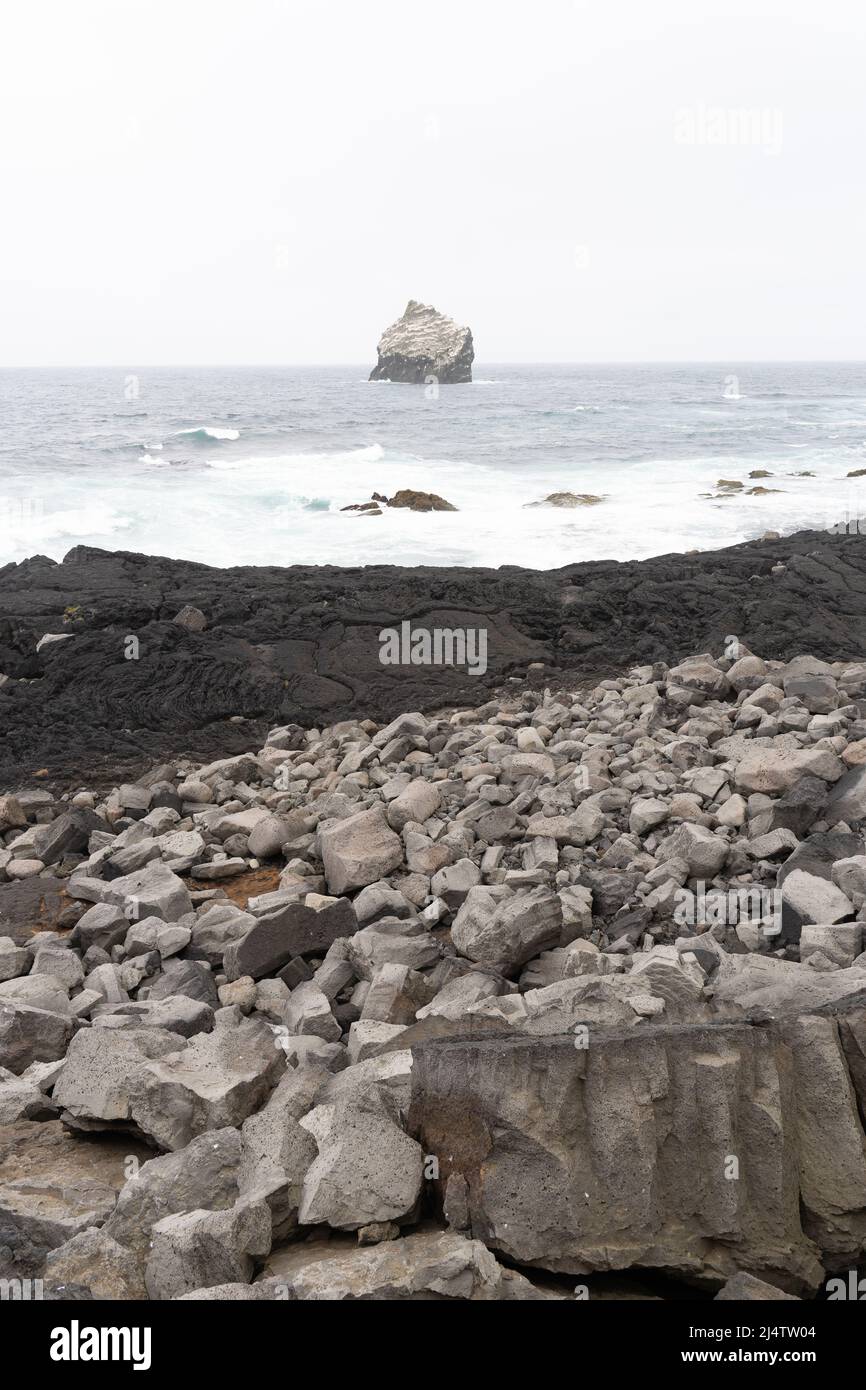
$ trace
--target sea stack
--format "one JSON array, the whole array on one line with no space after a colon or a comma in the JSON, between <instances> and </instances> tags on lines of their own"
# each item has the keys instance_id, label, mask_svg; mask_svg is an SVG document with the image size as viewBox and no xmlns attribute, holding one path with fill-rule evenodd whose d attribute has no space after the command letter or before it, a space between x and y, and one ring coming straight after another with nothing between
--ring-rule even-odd
<instances>
[{"instance_id":1,"label":"sea stack","mask_svg":"<svg viewBox=\"0 0 866 1390\"><path fill-rule=\"evenodd\" d=\"M378 362L368 379L423 384L433 377L439 385L472 382L471 368L474 357L472 332L431 307L410 299L402 317L385 330L378 345Z\"/></svg>"}]
</instances>

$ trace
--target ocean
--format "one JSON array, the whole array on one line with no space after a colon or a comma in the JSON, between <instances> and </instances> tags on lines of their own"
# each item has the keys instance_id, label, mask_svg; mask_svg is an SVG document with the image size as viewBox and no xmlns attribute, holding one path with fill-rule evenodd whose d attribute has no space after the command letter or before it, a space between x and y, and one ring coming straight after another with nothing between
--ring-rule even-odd
<instances>
[{"instance_id":1,"label":"ocean","mask_svg":"<svg viewBox=\"0 0 866 1390\"><path fill-rule=\"evenodd\" d=\"M158 554L221 566L252 564L521 565L540 569L602 558L626 559L734 544L766 533L825 527L866 514L866 480L847 477L866 464L866 364L502 365L475 363L473 384L438 389L367 381L367 366L6 370L0 373L0 564L39 553L58 559L77 544ZM376 518L340 509L404 488L435 492L458 508L457 512L421 514L391 508ZM571 509L528 505L560 491L601 497L597 504ZM720 478L744 485L720 493Z\"/></svg>"}]
</instances>

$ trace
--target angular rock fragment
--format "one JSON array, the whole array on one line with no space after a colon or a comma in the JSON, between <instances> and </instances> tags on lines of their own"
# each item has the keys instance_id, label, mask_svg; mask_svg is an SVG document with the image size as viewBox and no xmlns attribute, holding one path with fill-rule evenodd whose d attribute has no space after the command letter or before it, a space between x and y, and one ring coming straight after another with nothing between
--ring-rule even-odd
<instances>
[{"instance_id":1,"label":"angular rock fragment","mask_svg":"<svg viewBox=\"0 0 866 1390\"><path fill-rule=\"evenodd\" d=\"M738 788L750 792L776 793L789 791L802 776L815 776L829 783L837 783L845 771L844 766L835 754L823 749L815 748L780 752L775 749L762 747L750 750L738 761L735 772L735 780Z\"/></svg>"},{"instance_id":2,"label":"angular rock fragment","mask_svg":"<svg viewBox=\"0 0 866 1390\"><path fill-rule=\"evenodd\" d=\"M782 925L786 935L796 940L803 925L810 923L833 924L854 916L853 905L843 892L830 881L796 868L785 879L781 888L782 900Z\"/></svg>"},{"instance_id":3,"label":"angular rock fragment","mask_svg":"<svg viewBox=\"0 0 866 1390\"><path fill-rule=\"evenodd\" d=\"M407 1025L415 1020L418 1009L429 1003L433 991L427 979L420 973L405 965L394 963L381 965L375 970L363 1003L361 1016L364 1021L374 1021L392 1024Z\"/></svg>"},{"instance_id":4,"label":"angular rock fragment","mask_svg":"<svg viewBox=\"0 0 866 1390\"><path fill-rule=\"evenodd\" d=\"M43 1120L54 1118L57 1113L57 1106L31 1081L0 1067L0 1126L10 1125L22 1120Z\"/></svg>"},{"instance_id":5,"label":"angular rock fragment","mask_svg":"<svg viewBox=\"0 0 866 1390\"><path fill-rule=\"evenodd\" d=\"M108 882L89 879L69 880L70 895L122 908L129 922L154 915L168 922L176 921L190 911L192 906L188 891L183 881L159 860L154 860L141 870Z\"/></svg>"},{"instance_id":6,"label":"angular rock fragment","mask_svg":"<svg viewBox=\"0 0 866 1390\"><path fill-rule=\"evenodd\" d=\"M403 862L403 844L389 825L381 805L370 809L325 826L320 831L321 852L329 892L337 896L378 881Z\"/></svg>"},{"instance_id":7,"label":"angular rock fragment","mask_svg":"<svg viewBox=\"0 0 866 1390\"><path fill-rule=\"evenodd\" d=\"M828 1017L805 1016L783 1022L780 1031L791 1051L794 1063L794 1088L799 1176L804 1231L816 1241L830 1269L848 1268L866 1247L866 1138L859 1118L856 1094L851 1083L836 1021Z\"/></svg>"},{"instance_id":8,"label":"angular rock fragment","mask_svg":"<svg viewBox=\"0 0 866 1390\"><path fill-rule=\"evenodd\" d=\"M374 1100L357 1101L349 1100L318 1106L301 1122L315 1137L318 1153L304 1177L298 1220L305 1225L323 1223L339 1229L355 1230L371 1222L401 1221L412 1214L421 1193L423 1173L423 1155L420 1146L400 1129L382 1105Z\"/></svg>"},{"instance_id":9,"label":"angular rock fragment","mask_svg":"<svg viewBox=\"0 0 866 1390\"><path fill-rule=\"evenodd\" d=\"M682 825L664 840L659 849L659 857L663 860L682 860L687 864L689 876L699 879L708 880L716 876L727 859L729 851L727 841L698 825L686 823Z\"/></svg>"},{"instance_id":10,"label":"angular rock fragment","mask_svg":"<svg viewBox=\"0 0 866 1390\"><path fill-rule=\"evenodd\" d=\"M275 1236L284 1237L297 1226L298 1212L305 1175L317 1155L317 1146L312 1134L298 1123L312 1107L329 1074L323 1068L315 1066L300 1067L286 1074L262 1109L248 1118L241 1127L242 1149L238 1178L239 1194L247 1200L266 1200L270 1206Z\"/></svg>"},{"instance_id":11,"label":"angular rock fragment","mask_svg":"<svg viewBox=\"0 0 866 1390\"><path fill-rule=\"evenodd\" d=\"M18 1076L34 1062L54 1061L62 1058L75 1031L75 1022L70 1015L52 1012L18 1003L0 1002L0 1065Z\"/></svg>"},{"instance_id":12,"label":"angular rock fragment","mask_svg":"<svg viewBox=\"0 0 866 1390\"><path fill-rule=\"evenodd\" d=\"M320 906L308 906L299 902L289 903L259 918L245 935L229 943L225 951L224 966L227 977L232 981L246 975L256 980L274 974L293 957L325 952L337 938L350 936L358 929L357 917L351 903L346 897L323 901Z\"/></svg>"},{"instance_id":13,"label":"angular rock fragment","mask_svg":"<svg viewBox=\"0 0 866 1390\"><path fill-rule=\"evenodd\" d=\"M138 1074L136 1090L130 1101L130 1114L139 1128L163 1149L177 1151L204 1131L239 1124L262 1104L284 1070L285 1058L267 1025L251 1018L222 1024L209 1033L196 1035L183 1049L144 1064Z\"/></svg>"},{"instance_id":14,"label":"angular rock fragment","mask_svg":"<svg viewBox=\"0 0 866 1390\"><path fill-rule=\"evenodd\" d=\"M240 1201L234 1206L223 1211L199 1210L167 1217L155 1224L152 1234L152 1250L146 1265L145 1282L149 1296L154 1299L171 1299L200 1288L250 1279L257 1262L269 1253L271 1245L271 1217L267 1203Z\"/></svg>"},{"instance_id":15,"label":"angular rock fragment","mask_svg":"<svg viewBox=\"0 0 866 1390\"><path fill-rule=\"evenodd\" d=\"M534 1300L544 1297L525 1277L500 1265L480 1240L468 1240L456 1233L431 1230L412 1233L396 1240L360 1249L343 1247L336 1242L316 1242L274 1251L255 1287L271 1296L289 1297L294 1300L423 1300L452 1299L474 1301Z\"/></svg>"},{"instance_id":16,"label":"angular rock fragment","mask_svg":"<svg viewBox=\"0 0 866 1390\"><path fill-rule=\"evenodd\" d=\"M495 888L477 886L470 891L453 924L452 939L461 954L476 962L499 967L507 971L521 965L547 947L559 943L562 926L562 907L556 895L543 888L534 889L522 894L515 894Z\"/></svg>"},{"instance_id":17,"label":"angular rock fragment","mask_svg":"<svg viewBox=\"0 0 866 1390\"><path fill-rule=\"evenodd\" d=\"M388 822L392 829L398 832L409 822L422 824L438 811L441 803L441 795L436 785L419 778L414 778L402 793L389 803L386 814Z\"/></svg>"},{"instance_id":18,"label":"angular rock fragment","mask_svg":"<svg viewBox=\"0 0 866 1390\"><path fill-rule=\"evenodd\" d=\"M740 1272L730 1277L716 1296L716 1301L798 1301L798 1296L786 1292L748 1273Z\"/></svg>"},{"instance_id":19,"label":"angular rock fragment","mask_svg":"<svg viewBox=\"0 0 866 1390\"><path fill-rule=\"evenodd\" d=\"M179 1037L166 1031L142 1027L123 1031L96 1027L80 1031L70 1044L61 1073L54 1087L53 1097L70 1124L90 1128L107 1128L130 1120L130 1097L137 1083L141 1069L148 1059L162 1057L175 1052L179 1044Z\"/></svg>"},{"instance_id":20,"label":"angular rock fragment","mask_svg":"<svg viewBox=\"0 0 866 1390\"><path fill-rule=\"evenodd\" d=\"M203 1132L179 1152L151 1158L134 1169L119 1193L116 1205L104 1227L105 1233L134 1254L142 1274L150 1245L152 1226L167 1216L202 1208L221 1209L232 1206L238 1198L242 1155L242 1138L238 1129L230 1127Z\"/></svg>"},{"instance_id":21,"label":"angular rock fragment","mask_svg":"<svg viewBox=\"0 0 866 1390\"><path fill-rule=\"evenodd\" d=\"M148 1295L139 1265L133 1253L108 1235L105 1228L89 1227L48 1253L45 1264L45 1279L56 1285L73 1284L88 1290L93 1299L132 1301L146 1299Z\"/></svg>"},{"instance_id":22,"label":"angular rock fragment","mask_svg":"<svg viewBox=\"0 0 866 1390\"><path fill-rule=\"evenodd\" d=\"M284 1012L284 1021L290 1033L317 1036L322 1038L327 1042L339 1042L342 1035L342 1029L331 1009L331 1004L327 997L316 985L313 980L298 985L292 993Z\"/></svg>"}]
</instances>

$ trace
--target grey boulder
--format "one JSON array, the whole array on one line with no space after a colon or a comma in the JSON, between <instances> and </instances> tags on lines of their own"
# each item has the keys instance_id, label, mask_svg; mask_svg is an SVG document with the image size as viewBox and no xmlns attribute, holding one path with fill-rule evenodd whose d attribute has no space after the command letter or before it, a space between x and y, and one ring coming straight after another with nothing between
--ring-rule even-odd
<instances>
[{"instance_id":1,"label":"grey boulder","mask_svg":"<svg viewBox=\"0 0 866 1390\"><path fill-rule=\"evenodd\" d=\"M308 906L299 902L290 903L258 918L245 935L229 943L225 950L224 967L227 978L231 981L247 976L256 980L275 974L294 957L320 953L324 955L333 942L341 937L351 936L357 929L357 919L351 902L344 897L331 900L322 900L319 905Z\"/></svg>"},{"instance_id":2,"label":"grey boulder","mask_svg":"<svg viewBox=\"0 0 866 1390\"><path fill-rule=\"evenodd\" d=\"M213 1032L197 1034L183 1049L144 1064L137 1076L138 1083L130 1105L132 1117L141 1130L162 1148L176 1151L207 1130L239 1125L263 1103L285 1068L285 1057L269 1027L259 1019L238 1017L238 1021L218 1020Z\"/></svg>"},{"instance_id":3,"label":"grey boulder","mask_svg":"<svg viewBox=\"0 0 866 1390\"><path fill-rule=\"evenodd\" d=\"M380 803L373 808L325 825L319 831L320 850L329 892L338 896L346 892L379 881L403 862L403 845L401 839L390 827Z\"/></svg>"},{"instance_id":4,"label":"grey boulder","mask_svg":"<svg viewBox=\"0 0 866 1390\"><path fill-rule=\"evenodd\" d=\"M304 1178L299 1213L301 1224L323 1223L339 1229L355 1230L372 1222L398 1221L411 1215L421 1194L423 1175L423 1153L417 1142L404 1133L373 1096L361 1101L349 1099L314 1109L301 1122L316 1140L318 1151Z\"/></svg>"},{"instance_id":5,"label":"grey boulder","mask_svg":"<svg viewBox=\"0 0 866 1390\"><path fill-rule=\"evenodd\" d=\"M270 1252L272 1235L270 1210L264 1201L252 1202L241 1201L226 1210L198 1210L166 1217L153 1227L151 1252L146 1265L145 1282L149 1296L156 1300L172 1299L200 1288L227 1283L249 1281L254 1271L256 1263Z\"/></svg>"}]
</instances>

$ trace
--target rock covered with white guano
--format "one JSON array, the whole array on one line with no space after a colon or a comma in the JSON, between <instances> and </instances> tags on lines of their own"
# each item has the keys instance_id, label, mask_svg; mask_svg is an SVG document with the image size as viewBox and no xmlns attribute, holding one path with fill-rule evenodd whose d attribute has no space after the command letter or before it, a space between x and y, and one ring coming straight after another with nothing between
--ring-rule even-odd
<instances>
[{"instance_id":1,"label":"rock covered with white guano","mask_svg":"<svg viewBox=\"0 0 866 1390\"><path fill-rule=\"evenodd\" d=\"M370 380L387 380L393 382L451 384L472 382L471 369L474 356L472 333L468 328L460 325L431 306L410 300L402 317L385 330L378 345L378 361L370 376Z\"/></svg>"}]
</instances>

